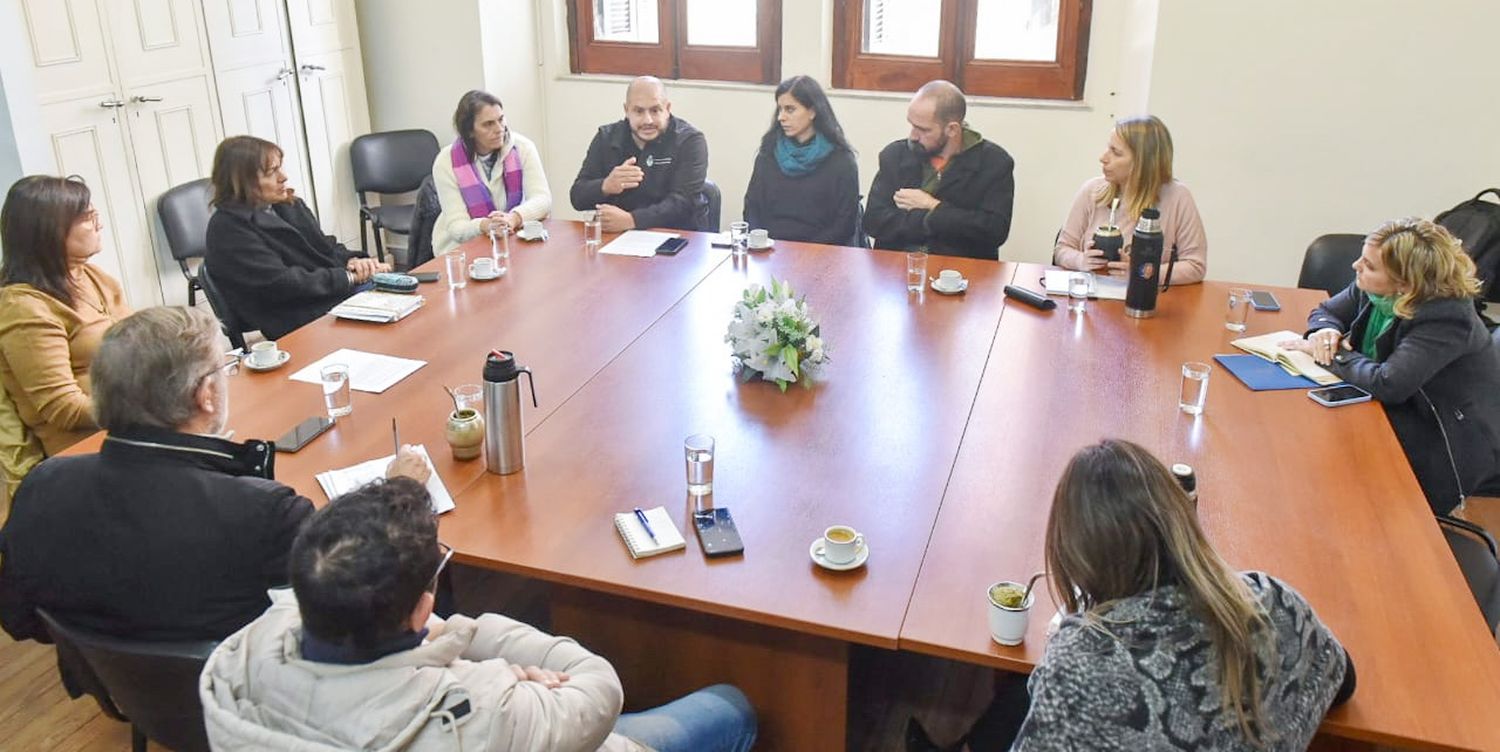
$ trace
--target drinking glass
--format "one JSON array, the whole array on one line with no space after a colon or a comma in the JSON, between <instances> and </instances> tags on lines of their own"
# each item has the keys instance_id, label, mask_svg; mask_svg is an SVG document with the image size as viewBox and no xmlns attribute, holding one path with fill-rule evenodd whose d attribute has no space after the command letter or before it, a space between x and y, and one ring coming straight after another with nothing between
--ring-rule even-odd
<instances>
[{"instance_id":1,"label":"drinking glass","mask_svg":"<svg viewBox=\"0 0 1500 752\"><path fill-rule=\"evenodd\" d=\"M506 226L500 225L497 230L492 230L490 235L492 242L492 256L496 267L495 272L497 276L502 276L507 273L510 256L510 231Z\"/></svg>"},{"instance_id":2,"label":"drinking glass","mask_svg":"<svg viewBox=\"0 0 1500 752\"><path fill-rule=\"evenodd\" d=\"M1204 411L1210 373L1210 367L1207 363L1195 362L1189 362L1182 365L1181 370L1182 377L1179 401L1179 407L1182 411L1192 415L1201 415Z\"/></svg>"},{"instance_id":3,"label":"drinking glass","mask_svg":"<svg viewBox=\"0 0 1500 752\"><path fill-rule=\"evenodd\" d=\"M444 255L445 263L445 270L450 290L463 289L467 283L467 260L465 252L452 251Z\"/></svg>"},{"instance_id":4,"label":"drinking glass","mask_svg":"<svg viewBox=\"0 0 1500 752\"><path fill-rule=\"evenodd\" d=\"M483 415L483 395L481 386L477 384L465 384L454 388L454 400L456 404L456 409L461 410L467 408L473 409Z\"/></svg>"},{"instance_id":5,"label":"drinking glass","mask_svg":"<svg viewBox=\"0 0 1500 752\"><path fill-rule=\"evenodd\" d=\"M749 235L749 223L745 221L738 221L730 223L730 234L732 253L736 256L742 256L746 254L748 249Z\"/></svg>"},{"instance_id":6,"label":"drinking glass","mask_svg":"<svg viewBox=\"0 0 1500 752\"><path fill-rule=\"evenodd\" d=\"M907 256L907 272L906 283L908 292L922 292L926 286L928 253L923 252L909 252Z\"/></svg>"},{"instance_id":7,"label":"drinking glass","mask_svg":"<svg viewBox=\"0 0 1500 752\"><path fill-rule=\"evenodd\" d=\"M686 473L688 493L693 496L704 496L712 493L714 460L714 437L704 434L694 434L686 438L684 442Z\"/></svg>"},{"instance_id":8,"label":"drinking glass","mask_svg":"<svg viewBox=\"0 0 1500 752\"><path fill-rule=\"evenodd\" d=\"M586 252L591 253L597 252L601 246L602 238L602 224L595 213L583 222L583 228L585 248Z\"/></svg>"},{"instance_id":9,"label":"drinking glass","mask_svg":"<svg viewBox=\"0 0 1500 752\"><path fill-rule=\"evenodd\" d=\"M1244 332L1247 328L1247 319L1250 306L1251 290L1237 287L1228 289L1228 306L1225 318L1225 329L1236 332Z\"/></svg>"},{"instance_id":10,"label":"drinking glass","mask_svg":"<svg viewBox=\"0 0 1500 752\"><path fill-rule=\"evenodd\" d=\"M349 366L342 364L327 364L320 369L320 379L323 391L325 406L330 417L335 418L350 415L352 408Z\"/></svg>"},{"instance_id":11,"label":"drinking glass","mask_svg":"<svg viewBox=\"0 0 1500 752\"><path fill-rule=\"evenodd\" d=\"M1092 289L1093 283L1092 275L1087 272L1072 272L1068 278L1069 310L1076 313L1082 313L1086 310L1088 298Z\"/></svg>"}]
</instances>

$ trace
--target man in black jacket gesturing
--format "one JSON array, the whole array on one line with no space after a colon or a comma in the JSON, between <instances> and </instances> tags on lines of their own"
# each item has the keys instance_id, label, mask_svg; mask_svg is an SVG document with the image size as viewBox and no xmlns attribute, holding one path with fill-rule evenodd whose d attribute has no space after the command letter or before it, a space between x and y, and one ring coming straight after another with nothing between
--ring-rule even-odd
<instances>
[{"instance_id":1,"label":"man in black jacket gesturing","mask_svg":"<svg viewBox=\"0 0 1500 752\"><path fill-rule=\"evenodd\" d=\"M646 76L635 79L627 90L624 119L599 127L570 191L572 206L579 211L597 211L604 232L619 232L638 228L663 227L690 230L699 229L704 203L701 196L706 176L708 156L705 136L689 123L672 115L664 85L657 78Z\"/></svg>"},{"instance_id":2,"label":"man in black jacket gesturing","mask_svg":"<svg viewBox=\"0 0 1500 752\"><path fill-rule=\"evenodd\" d=\"M909 138L893 142L880 152L878 172L871 187L864 223L877 248L926 251L937 254L998 259L998 249L1008 237L1014 198L1014 161L1004 149L965 125L966 103L962 92L952 83L940 80L927 83L916 92L908 108Z\"/></svg>"}]
</instances>

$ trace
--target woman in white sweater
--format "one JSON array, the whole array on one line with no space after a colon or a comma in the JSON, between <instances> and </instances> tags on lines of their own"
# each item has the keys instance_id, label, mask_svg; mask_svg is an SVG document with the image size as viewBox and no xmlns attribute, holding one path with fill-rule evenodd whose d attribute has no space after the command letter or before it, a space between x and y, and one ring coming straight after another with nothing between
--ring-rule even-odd
<instances>
[{"instance_id":1,"label":"woman in white sweater","mask_svg":"<svg viewBox=\"0 0 1500 752\"><path fill-rule=\"evenodd\" d=\"M550 214L552 198L537 148L531 140L509 129L500 99L487 92L472 89L460 99L454 115L454 129L460 136L440 151L433 165L433 178L441 206L441 212L434 228L432 241L434 253L440 255L479 235L505 230L516 231L526 221L543 219Z\"/></svg>"}]
</instances>

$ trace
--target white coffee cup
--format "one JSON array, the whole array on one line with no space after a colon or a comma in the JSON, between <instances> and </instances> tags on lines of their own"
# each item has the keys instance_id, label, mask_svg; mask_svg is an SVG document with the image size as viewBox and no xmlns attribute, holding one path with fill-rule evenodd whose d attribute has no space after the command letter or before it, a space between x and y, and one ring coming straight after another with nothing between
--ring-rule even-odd
<instances>
[{"instance_id":1,"label":"white coffee cup","mask_svg":"<svg viewBox=\"0 0 1500 752\"><path fill-rule=\"evenodd\" d=\"M471 265L471 272L476 275L481 276L492 276L495 272L495 267L494 258L487 256L480 256L473 261Z\"/></svg>"},{"instance_id":2,"label":"white coffee cup","mask_svg":"<svg viewBox=\"0 0 1500 752\"><path fill-rule=\"evenodd\" d=\"M771 245L768 230L764 229L752 229L749 234L749 245L752 247L765 247Z\"/></svg>"},{"instance_id":3,"label":"white coffee cup","mask_svg":"<svg viewBox=\"0 0 1500 752\"><path fill-rule=\"evenodd\" d=\"M940 286L948 288L955 288L961 285L963 281L961 273L955 270L947 269L939 271L938 280Z\"/></svg>"},{"instance_id":4,"label":"white coffee cup","mask_svg":"<svg viewBox=\"0 0 1500 752\"><path fill-rule=\"evenodd\" d=\"M864 545L864 536L850 526L836 525L826 529L823 538L823 558L833 564L846 564L857 558L859 551Z\"/></svg>"},{"instance_id":5,"label":"white coffee cup","mask_svg":"<svg viewBox=\"0 0 1500 752\"><path fill-rule=\"evenodd\" d=\"M1010 646L1018 645L1024 640L1028 625L1030 608L1036 597L1035 590L1027 595L1024 602L1019 607L1002 605L995 600L995 590L1002 586L1014 586L1025 592L1026 584L1011 581L998 581L987 588L987 599L989 603L988 618L992 639L1001 645Z\"/></svg>"},{"instance_id":6,"label":"white coffee cup","mask_svg":"<svg viewBox=\"0 0 1500 752\"><path fill-rule=\"evenodd\" d=\"M526 235L532 237L539 237L543 230L542 222L538 220L528 220L523 223L522 232Z\"/></svg>"},{"instance_id":7,"label":"white coffee cup","mask_svg":"<svg viewBox=\"0 0 1500 752\"><path fill-rule=\"evenodd\" d=\"M270 341L255 342L250 348L249 359L251 365L258 367L270 367L276 365L280 357L277 343Z\"/></svg>"}]
</instances>

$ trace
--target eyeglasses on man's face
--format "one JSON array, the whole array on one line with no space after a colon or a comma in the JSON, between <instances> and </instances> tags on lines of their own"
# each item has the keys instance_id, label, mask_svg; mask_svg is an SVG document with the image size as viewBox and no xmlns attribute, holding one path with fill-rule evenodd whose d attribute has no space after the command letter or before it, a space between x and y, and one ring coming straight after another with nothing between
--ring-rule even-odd
<instances>
[{"instance_id":1,"label":"eyeglasses on man's face","mask_svg":"<svg viewBox=\"0 0 1500 752\"><path fill-rule=\"evenodd\" d=\"M429 592L435 592L438 582L440 576L454 554L454 549L450 546L439 541L438 546L442 552L442 556L436 569L428 583L425 589Z\"/></svg>"}]
</instances>

